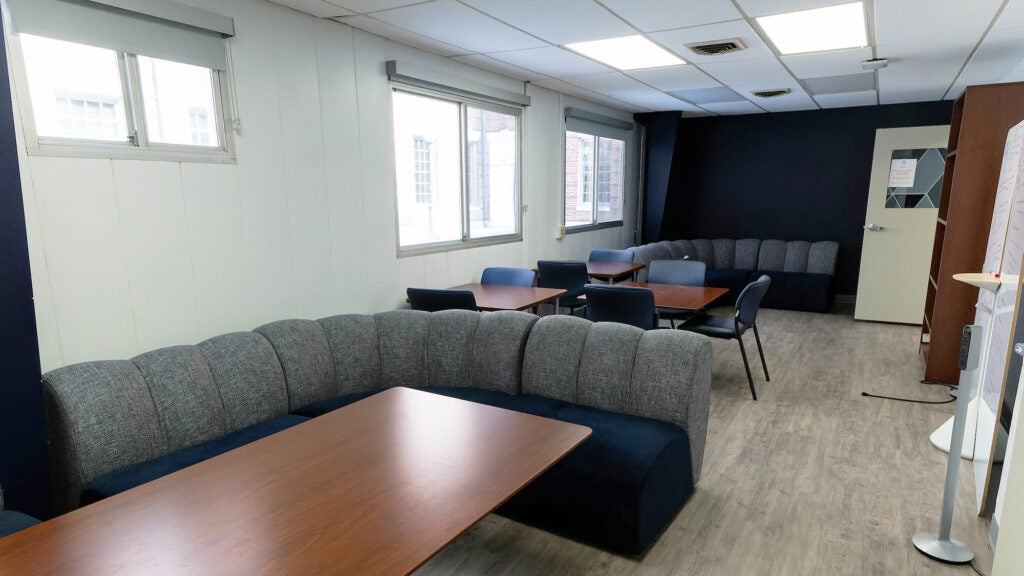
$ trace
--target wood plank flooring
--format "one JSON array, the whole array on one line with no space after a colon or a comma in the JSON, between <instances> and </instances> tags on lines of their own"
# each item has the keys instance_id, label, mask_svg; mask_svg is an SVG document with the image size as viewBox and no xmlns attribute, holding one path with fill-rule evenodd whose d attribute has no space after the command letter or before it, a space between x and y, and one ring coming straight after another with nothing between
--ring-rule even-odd
<instances>
[{"instance_id":1,"label":"wood plank flooring","mask_svg":"<svg viewBox=\"0 0 1024 576\"><path fill-rule=\"evenodd\" d=\"M969 567L945 565L925 558L910 545L910 537L918 531L937 531L946 456L931 446L927 436L953 413L953 405L920 405L861 397L861 391L932 400L949 398L944 387L918 384L924 366L917 354L918 327L856 322L846 313L822 314L763 309L759 322L772 381L765 382L754 354L751 358L760 400L751 400L736 342L716 341L709 436L702 477L696 492L651 550L643 558L628 558L612 554L491 514L417 571L416 575L601 575L632 576L709 575L913 575L930 576L974 574ZM962 462L953 536L975 549L977 565L987 574L991 572L992 554L988 547L988 522L973 514L973 478L968 461Z\"/></svg>"}]
</instances>

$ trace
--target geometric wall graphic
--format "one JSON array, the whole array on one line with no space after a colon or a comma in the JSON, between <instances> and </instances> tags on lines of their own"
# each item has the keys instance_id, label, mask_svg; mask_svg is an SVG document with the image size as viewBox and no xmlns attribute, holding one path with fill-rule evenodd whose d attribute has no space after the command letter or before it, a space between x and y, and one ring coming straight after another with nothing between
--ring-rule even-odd
<instances>
[{"instance_id":1,"label":"geometric wall graphic","mask_svg":"<svg viewBox=\"0 0 1024 576\"><path fill-rule=\"evenodd\" d=\"M945 166L946 148L941 148L893 150L891 156L890 181L886 191L885 208L938 208L941 195L941 189Z\"/></svg>"}]
</instances>

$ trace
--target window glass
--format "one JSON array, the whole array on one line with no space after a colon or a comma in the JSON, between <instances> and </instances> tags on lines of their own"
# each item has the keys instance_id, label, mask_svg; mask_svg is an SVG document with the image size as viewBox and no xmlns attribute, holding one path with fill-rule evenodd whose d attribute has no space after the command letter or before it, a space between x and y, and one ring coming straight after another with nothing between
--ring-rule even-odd
<instances>
[{"instance_id":1,"label":"window glass","mask_svg":"<svg viewBox=\"0 0 1024 576\"><path fill-rule=\"evenodd\" d=\"M50 137L127 142L129 133L117 53L110 50L23 34L21 40L36 132L40 137Z\"/></svg>"},{"instance_id":2,"label":"window glass","mask_svg":"<svg viewBox=\"0 0 1024 576\"><path fill-rule=\"evenodd\" d=\"M568 227L592 224L593 220L593 199L594 187L593 162L595 142L595 136L582 133L567 131L566 136L565 161L565 226Z\"/></svg>"},{"instance_id":3,"label":"window glass","mask_svg":"<svg viewBox=\"0 0 1024 576\"><path fill-rule=\"evenodd\" d=\"M399 222L399 244L403 247L462 239L462 218L460 108L459 103L395 90L393 99L396 173Z\"/></svg>"},{"instance_id":4,"label":"window glass","mask_svg":"<svg viewBox=\"0 0 1024 576\"><path fill-rule=\"evenodd\" d=\"M139 56L138 61L140 80L148 139L153 143L216 147L220 145L216 128L213 79L210 69L171 61Z\"/></svg>"},{"instance_id":5,"label":"window glass","mask_svg":"<svg viewBox=\"0 0 1024 576\"><path fill-rule=\"evenodd\" d=\"M467 106L467 179L470 231L471 237L478 238L512 234L516 232L518 204L516 194L518 145L516 116Z\"/></svg>"},{"instance_id":6,"label":"window glass","mask_svg":"<svg viewBox=\"0 0 1024 576\"><path fill-rule=\"evenodd\" d=\"M598 142L597 193L597 222L601 223L622 220L623 188L623 166L625 145L625 141L600 137Z\"/></svg>"}]
</instances>

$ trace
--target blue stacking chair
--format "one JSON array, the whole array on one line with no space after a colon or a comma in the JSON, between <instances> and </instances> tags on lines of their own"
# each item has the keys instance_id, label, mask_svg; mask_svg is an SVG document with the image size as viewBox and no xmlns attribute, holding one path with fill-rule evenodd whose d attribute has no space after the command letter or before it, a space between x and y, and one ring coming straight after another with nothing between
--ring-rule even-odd
<instances>
[{"instance_id":1,"label":"blue stacking chair","mask_svg":"<svg viewBox=\"0 0 1024 576\"><path fill-rule=\"evenodd\" d=\"M539 287L564 289L568 292L559 299L559 306L569 308L571 314L578 308L587 306L587 302L579 298L583 293L584 288L589 280L586 263L571 261L543 261L538 261L538 278L537 283ZM586 309L583 314L586 316Z\"/></svg>"},{"instance_id":2,"label":"blue stacking chair","mask_svg":"<svg viewBox=\"0 0 1024 576\"><path fill-rule=\"evenodd\" d=\"M507 267L489 267L484 270L481 277L481 284L490 284L532 287L535 281L536 273L532 270L523 268Z\"/></svg>"},{"instance_id":3,"label":"blue stacking chair","mask_svg":"<svg viewBox=\"0 0 1024 576\"><path fill-rule=\"evenodd\" d=\"M610 285L587 285L584 290L587 302L588 318L595 322L614 322L631 325L646 330L656 329L658 325L658 318L654 302L653 292L645 288L629 287Z\"/></svg>"},{"instance_id":4,"label":"blue stacking chair","mask_svg":"<svg viewBox=\"0 0 1024 576\"><path fill-rule=\"evenodd\" d=\"M627 250L599 249L593 249L589 255L588 260L594 262L623 262L628 263L632 262L633 256L631 252Z\"/></svg>"},{"instance_id":5,"label":"blue stacking chair","mask_svg":"<svg viewBox=\"0 0 1024 576\"><path fill-rule=\"evenodd\" d=\"M477 310L474 292L466 290L435 289L423 288L407 288L408 300L413 310L432 312L453 309Z\"/></svg>"},{"instance_id":6,"label":"blue stacking chair","mask_svg":"<svg viewBox=\"0 0 1024 576\"><path fill-rule=\"evenodd\" d=\"M678 260L653 260L648 267L648 282L651 283L690 286L704 286L706 270L706 264L700 261ZM659 314L661 318L669 320L672 327L676 328L676 320L686 320L694 316L694 312L676 310L660 309Z\"/></svg>"},{"instance_id":7,"label":"blue stacking chair","mask_svg":"<svg viewBox=\"0 0 1024 576\"><path fill-rule=\"evenodd\" d=\"M740 294L735 305L735 312L733 318L723 317L707 316L695 322L683 324L680 329L696 332L711 337L723 339L734 339L738 341L750 389L754 400L758 400L742 337L747 330L752 328L766 380L770 381L769 375L756 323L756 319L760 304L771 283L771 277L763 275L757 280L747 285Z\"/></svg>"}]
</instances>

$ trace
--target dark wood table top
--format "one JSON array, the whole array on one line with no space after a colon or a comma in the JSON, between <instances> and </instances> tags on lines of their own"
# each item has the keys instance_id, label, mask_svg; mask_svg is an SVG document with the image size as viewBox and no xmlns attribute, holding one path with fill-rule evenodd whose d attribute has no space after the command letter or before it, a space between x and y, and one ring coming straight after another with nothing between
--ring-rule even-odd
<instances>
[{"instance_id":1,"label":"dark wood table top","mask_svg":"<svg viewBox=\"0 0 1024 576\"><path fill-rule=\"evenodd\" d=\"M565 295L567 291L563 289L515 286L491 284L471 283L450 287L454 290L468 290L474 293L478 309L485 311L510 310L525 310L552 301Z\"/></svg>"},{"instance_id":2,"label":"dark wood table top","mask_svg":"<svg viewBox=\"0 0 1024 576\"><path fill-rule=\"evenodd\" d=\"M0 540L0 575L76 574L85 575L141 574L240 575L408 574L590 436L590 428L405 388L392 388L362 401Z\"/></svg>"},{"instance_id":3,"label":"dark wood table top","mask_svg":"<svg viewBox=\"0 0 1024 576\"><path fill-rule=\"evenodd\" d=\"M723 288L695 286L684 286L668 284L662 284L639 282L623 282L616 285L648 288L654 293L655 307L685 310L698 310L706 307L719 297L727 293L729 289Z\"/></svg>"},{"instance_id":4,"label":"dark wood table top","mask_svg":"<svg viewBox=\"0 0 1024 576\"><path fill-rule=\"evenodd\" d=\"M616 279L631 275L633 273L646 267L644 264L638 263L610 262L605 262L587 261L588 275L595 278L606 279Z\"/></svg>"}]
</instances>

